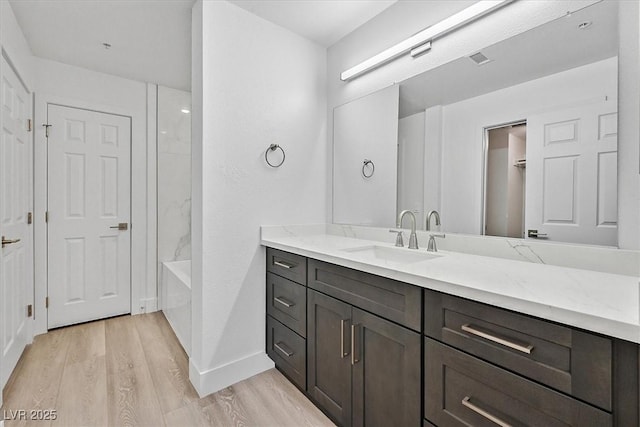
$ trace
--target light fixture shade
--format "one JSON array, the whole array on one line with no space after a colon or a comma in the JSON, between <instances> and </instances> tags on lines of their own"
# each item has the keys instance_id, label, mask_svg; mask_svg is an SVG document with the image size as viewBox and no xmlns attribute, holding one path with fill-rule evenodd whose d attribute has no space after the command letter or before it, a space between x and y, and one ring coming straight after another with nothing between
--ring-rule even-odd
<instances>
[{"instance_id":1,"label":"light fixture shade","mask_svg":"<svg viewBox=\"0 0 640 427\"><path fill-rule=\"evenodd\" d=\"M467 8L425 29L403 41L366 60L359 64L341 73L341 80L345 81L356 77L398 57L410 51L418 46L423 45L438 37L450 32L491 12L509 3L514 0L482 0ZM417 55L424 52L429 49L425 49L420 51Z\"/></svg>"}]
</instances>

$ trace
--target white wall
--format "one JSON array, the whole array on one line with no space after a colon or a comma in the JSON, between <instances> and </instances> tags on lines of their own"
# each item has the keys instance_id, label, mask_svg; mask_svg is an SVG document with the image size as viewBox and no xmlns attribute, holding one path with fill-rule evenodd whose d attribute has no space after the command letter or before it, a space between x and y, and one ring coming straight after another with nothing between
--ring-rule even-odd
<instances>
[{"instance_id":1,"label":"white wall","mask_svg":"<svg viewBox=\"0 0 640 427\"><path fill-rule=\"evenodd\" d=\"M259 225L264 224L319 223L325 221L326 203L326 51L321 47L227 2L200 1L194 6L193 43L193 102L194 110L192 138L193 196L192 232L193 264L192 270L193 331L190 379L200 394L205 395L273 366L265 353L265 249L260 246ZM264 161L264 153L270 143L279 143L286 151L286 161L279 169L270 168Z\"/></svg>"},{"instance_id":2,"label":"white wall","mask_svg":"<svg viewBox=\"0 0 640 427\"><path fill-rule=\"evenodd\" d=\"M32 62L32 53L23 33L18 24L12 9L8 1L0 1L0 41L2 45L2 49L6 54L11 64L17 72L29 90L33 92L34 76L34 68Z\"/></svg>"},{"instance_id":3,"label":"white wall","mask_svg":"<svg viewBox=\"0 0 640 427\"><path fill-rule=\"evenodd\" d=\"M425 128L424 169L424 210L426 216L431 210L441 211L442 197L441 193L442 135L442 106L435 106L425 110Z\"/></svg>"},{"instance_id":4,"label":"white wall","mask_svg":"<svg viewBox=\"0 0 640 427\"><path fill-rule=\"evenodd\" d=\"M397 211L400 212L405 209L413 211L416 216L418 229L424 229L424 190L425 182L423 177L424 173L425 139L425 113L421 112L398 120L398 160Z\"/></svg>"},{"instance_id":5,"label":"white wall","mask_svg":"<svg viewBox=\"0 0 640 427\"><path fill-rule=\"evenodd\" d=\"M334 193L334 207L333 218L336 223L354 224L374 226L394 226L396 217L397 189L397 159L399 92L399 85L394 85L334 109L334 153L333 157ZM363 169L365 159L373 162L373 166L368 165ZM368 178L363 174L372 175Z\"/></svg>"},{"instance_id":6,"label":"white wall","mask_svg":"<svg viewBox=\"0 0 640 427\"><path fill-rule=\"evenodd\" d=\"M617 95L616 79L617 71L617 58L612 58L607 60L566 71L449 105L443 107L442 206L442 221L443 229L449 232L472 234L482 234L483 141L485 128L511 122L521 121L531 114L564 107L606 96L613 100ZM524 98L527 102L521 103Z\"/></svg>"},{"instance_id":7,"label":"white wall","mask_svg":"<svg viewBox=\"0 0 640 427\"><path fill-rule=\"evenodd\" d=\"M147 84L35 57L34 64L36 87L35 123L46 123L47 102L130 116L132 120L132 200L131 224L132 248L131 254L132 296L132 314L157 310L157 294L155 277L147 277L148 264L152 262L155 269L155 247L148 247L147 235L156 231L148 229L148 216L150 212L155 217L155 197L150 200L147 196L148 191L147 142ZM35 125L35 218L43 218L46 207L46 140L43 127ZM46 296L46 227L36 228L36 274L36 301L44 300ZM41 333L46 331L46 318L36 318L36 332Z\"/></svg>"}]
</instances>

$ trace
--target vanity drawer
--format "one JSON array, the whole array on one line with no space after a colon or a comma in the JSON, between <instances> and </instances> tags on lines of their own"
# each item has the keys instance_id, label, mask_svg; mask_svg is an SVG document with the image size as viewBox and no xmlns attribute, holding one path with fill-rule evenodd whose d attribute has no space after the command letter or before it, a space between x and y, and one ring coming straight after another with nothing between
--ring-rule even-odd
<instances>
[{"instance_id":1,"label":"vanity drawer","mask_svg":"<svg viewBox=\"0 0 640 427\"><path fill-rule=\"evenodd\" d=\"M419 287L363 272L315 260L308 259L308 286L312 288L387 319L420 332L421 322L421 301L422 291Z\"/></svg>"},{"instance_id":2,"label":"vanity drawer","mask_svg":"<svg viewBox=\"0 0 640 427\"><path fill-rule=\"evenodd\" d=\"M305 339L301 337L267 314L267 353L279 369L284 373L302 390L306 390L306 344Z\"/></svg>"},{"instance_id":3,"label":"vanity drawer","mask_svg":"<svg viewBox=\"0 0 640 427\"><path fill-rule=\"evenodd\" d=\"M267 273L267 313L300 335L306 338L306 287L271 273Z\"/></svg>"},{"instance_id":4,"label":"vanity drawer","mask_svg":"<svg viewBox=\"0 0 640 427\"><path fill-rule=\"evenodd\" d=\"M432 291L425 291L425 334L431 337L485 360L590 403L608 411L612 409L612 339L606 338L491 306Z\"/></svg>"},{"instance_id":5,"label":"vanity drawer","mask_svg":"<svg viewBox=\"0 0 640 427\"><path fill-rule=\"evenodd\" d=\"M307 262L305 257L287 252L271 248L267 248L267 271L268 271L303 285L306 285L307 268Z\"/></svg>"},{"instance_id":6,"label":"vanity drawer","mask_svg":"<svg viewBox=\"0 0 640 427\"><path fill-rule=\"evenodd\" d=\"M520 425L553 427L560 426L598 427L611 426L613 421L611 414L552 390L430 339L425 337L425 416L432 423L440 427L459 426L472 426Z\"/></svg>"}]
</instances>

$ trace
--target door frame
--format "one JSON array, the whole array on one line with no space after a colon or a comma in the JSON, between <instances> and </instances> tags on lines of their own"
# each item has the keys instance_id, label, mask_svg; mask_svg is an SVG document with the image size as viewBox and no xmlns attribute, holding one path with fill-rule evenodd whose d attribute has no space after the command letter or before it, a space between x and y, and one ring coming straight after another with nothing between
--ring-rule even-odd
<instances>
[{"instance_id":1,"label":"door frame","mask_svg":"<svg viewBox=\"0 0 640 427\"><path fill-rule=\"evenodd\" d=\"M482 173L481 186L481 199L482 205L480 223L481 225L480 236L486 236L486 202L488 163L489 135L489 131L510 126L527 125L527 118L517 120L511 121L500 124L487 126L483 126L482 151L482 162L481 169Z\"/></svg>"},{"instance_id":2,"label":"door frame","mask_svg":"<svg viewBox=\"0 0 640 427\"><path fill-rule=\"evenodd\" d=\"M131 121L131 165L135 164L148 165L154 171L148 171L147 167L135 168L131 167L131 216L130 220L131 246L131 269L130 273L131 287L131 315L157 310L157 293L155 277L149 277L147 265L152 261L155 266L155 249L147 246L148 226L148 218L155 214L155 197L151 197L147 189L151 174L155 175L155 164L147 164L147 147L152 136L147 131L147 117L139 111L110 105L105 105L85 100L58 96L37 91L35 95L34 158L34 255L35 273L34 334L40 334L48 332L48 310L45 305L46 298L48 294L48 277L47 264L48 260L47 225L44 220L48 201L48 150L45 129L42 124L46 123L48 105L52 104L129 117Z\"/></svg>"}]
</instances>

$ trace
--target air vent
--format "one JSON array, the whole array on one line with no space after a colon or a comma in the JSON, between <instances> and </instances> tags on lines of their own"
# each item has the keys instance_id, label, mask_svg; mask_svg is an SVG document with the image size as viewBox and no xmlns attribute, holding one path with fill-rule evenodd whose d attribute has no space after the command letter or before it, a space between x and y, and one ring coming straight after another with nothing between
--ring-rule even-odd
<instances>
[{"instance_id":1,"label":"air vent","mask_svg":"<svg viewBox=\"0 0 640 427\"><path fill-rule=\"evenodd\" d=\"M470 59L476 63L476 65L483 65L492 61L480 52L474 54L469 56Z\"/></svg>"}]
</instances>

